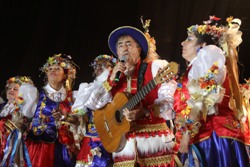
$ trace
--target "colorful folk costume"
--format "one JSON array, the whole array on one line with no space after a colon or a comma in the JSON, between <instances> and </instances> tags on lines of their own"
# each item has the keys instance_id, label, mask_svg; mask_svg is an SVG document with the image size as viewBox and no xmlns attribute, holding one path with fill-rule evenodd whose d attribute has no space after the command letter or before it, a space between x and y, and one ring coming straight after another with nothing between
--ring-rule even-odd
<instances>
[{"instance_id":1,"label":"colorful folk costume","mask_svg":"<svg viewBox=\"0 0 250 167\"><path fill-rule=\"evenodd\" d=\"M95 80L90 83L82 83L80 84L77 97L72 107L75 116L79 118L80 125L78 126L77 133L78 136L74 135L80 139L80 150L77 157L76 167L104 167L108 166L112 163L112 159L111 154L106 151L103 146L101 142L95 127L93 113L96 110L102 107L109 102L111 98L109 94L108 95L102 85L104 81L106 81L109 75L109 70L105 68L106 64L110 62L111 68L115 64L116 60L113 56L105 55L100 55L90 64L94 69L99 65L105 67L99 67L103 69L103 71L100 75L96 76Z\"/></svg>"},{"instance_id":2,"label":"colorful folk costume","mask_svg":"<svg viewBox=\"0 0 250 167\"><path fill-rule=\"evenodd\" d=\"M185 133L190 134L191 139L188 154L181 154L181 161L186 165L193 166L222 167L229 166L233 167L238 166L242 167L249 166L249 163L244 144L244 135L242 131L240 122L232 107L231 101L232 95L231 83L229 77L228 72L225 65L226 61L225 54L220 48L214 45L207 45L197 51L197 55L190 63L187 70L178 84L175 94L174 110L176 111L176 121L177 131L176 136L178 144ZM198 31L199 32L209 33L211 31L217 32L216 35L220 35L221 29L214 29L207 24L200 26L192 26L187 30L190 32ZM189 118L189 115L193 113L197 113L201 110L201 120L196 122ZM202 27L203 26L203 29L198 29Z\"/></svg>"},{"instance_id":3,"label":"colorful folk costume","mask_svg":"<svg viewBox=\"0 0 250 167\"><path fill-rule=\"evenodd\" d=\"M71 107L73 104L73 92L67 90L63 85L58 91L52 88L48 82L39 93L39 98L37 106L36 111L33 118L31 123L29 132L27 135L27 141L26 141L31 161L33 167L54 167L58 166L63 167L71 167L75 166L75 158L76 150L75 143L72 131L70 130L71 124L67 122L62 119L56 120L52 114L56 111L60 111L63 116L61 117L68 116L71 112ZM64 70L69 70L70 62L62 58L61 55L55 55L54 57L50 57L45 65L44 64L43 70L47 70L51 67L49 66L58 65L64 68ZM55 68L58 70L58 67Z\"/></svg>"},{"instance_id":4,"label":"colorful folk costume","mask_svg":"<svg viewBox=\"0 0 250 167\"><path fill-rule=\"evenodd\" d=\"M175 80L168 83L164 83L159 85L147 94L145 98L141 102L143 106L146 110L145 113L145 117L142 118L133 122L134 131L132 131L126 134L127 143L124 148L119 152L113 153L113 159L116 166L127 166L133 166L137 160L141 166L173 166L175 165L173 148L174 144L173 140L174 136L171 130L166 126L166 120L170 120L174 118L174 114L171 109L173 100L172 96L176 86ZM138 88L138 78L139 68L142 62L139 62L135 67L132 76L126 77L128 76L123 75L118 83L114 85L111 91L113 96L118 92L129 92L133 95L137 94ZM154 60L153 62L147 63L147 66L145 70L144 78L142 82L142 87L146 85L150 81L151 81L156 74L159 67L162 68L167 65L167 62L162 60Z\"/></svg>"},{"instance_id":5,"label":"colorful folk costume","mask_svg":"<svg viewBox=\"0 0 250 167\"><path fill-rule=\"evenodd\" d=\"M21 166L19 167L25 166L32 167L29 156L27 148L24 141L26 131L29 125L30 121L34 114L37 101L37 97L38 91L33 85L33 83L31 79L25 76L17 76L10 78L7 82L6 88L7 90L10 84L15 83L20 85L18 93L18 98L10 103L5 102L1 104L0 109L1 109L0 114L0 132L1 146L0 155L1 161L0 166Z\"/></svg>"},{"instance_id":6,"label":"colorful folk costume","mask_svg":"<svg viewBox=\"0 0 250 167\"><path fill-rule=\"evenodd\" d=\"M128 52L127 57L129 58L135 56L128 51L126 51L126 47L117 48L119 39L125 46L126 40L133 41L133 38L140 46L140 55L135 55L141 59L135 64L129 64L133 66L125 70L118 82L113 81L109 78L104 84L105 89L112 94L114 100L120 101L117 98L117 93L123 93L130 94L132 97L131 105L125 106L130 112L134 107L134 102L139 105L144 109L139 109L139 111L143 110L144 114L143 116L130 122L130 130L124 134L125 138L120 141L124 143L124 147L120 148L121 144L119 147L113 154L114 166L136 166L136 165L152 167L157 166L175 166L175 161L174 159L175 155L173 148L175 144L173 140L174 138L173 132L167 127L166 120L171 120L175 117L172 109L173 99L173 95L176 88L176 82L173 80L152 86L151 84L148 85L157 74L159 69L164 67L169 63L164 60L155 60L154 58L150 61L142 62L147 56L149 52L149 43L150 43L144 33L134 27L128 26L124 26L118 28L111 32L108 40L111 51L116 55L122 57L121 52L127 52ZM141 95L135 96L142 88ZM138 48L133 43L132 50Z\"/></svg>"}]
</instances>

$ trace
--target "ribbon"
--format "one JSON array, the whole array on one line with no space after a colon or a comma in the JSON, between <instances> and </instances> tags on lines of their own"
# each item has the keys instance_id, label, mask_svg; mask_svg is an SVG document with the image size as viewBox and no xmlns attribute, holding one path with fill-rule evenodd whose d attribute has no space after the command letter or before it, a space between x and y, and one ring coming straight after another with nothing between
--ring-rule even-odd
<instances>
[{"instance_id":1,"label":"ribbon","mask_svg":"<svg viewBox=\"0 0 250 167\"><path fill-rule=\"evenodd\" d=\"M188 156L189 162L189 167L195 167L194 158L193 153L196 157L197 155L197 157L199 161L199 167L203 167L203 164L201 155L199 151L195 145L193 143L189 148L188 152L189 158Z\"/></svg>"},{"instance_id":2,"label":"ribbon","mask_svg":"<svg viewBox=\"0 0 250 167\"><path fill-rule=\"evenodd\" d=\"M27 148L22 138L22 133L18 130L16 129L12 131L7 140L6 146L4 150L4 156L2 161L0 165L2 167L6 167L7 165L7 160L9 157L9 161L8 166L17 166L16 162L15 160L20 157L20 166L24 166L24 159L22 158L25 158L26 164L27 162L27 167L32 167L28 152ZM19 153L19 154L16 153L20 152ZM23 156L24 153L24 157ZM17 151L18 150L20 151Z\"/></svg>"}]
</instances>

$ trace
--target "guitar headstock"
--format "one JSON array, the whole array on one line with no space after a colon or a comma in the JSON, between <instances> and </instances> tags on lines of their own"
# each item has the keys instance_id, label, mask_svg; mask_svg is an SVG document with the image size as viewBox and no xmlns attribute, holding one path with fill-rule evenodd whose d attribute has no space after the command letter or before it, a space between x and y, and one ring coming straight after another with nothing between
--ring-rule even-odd
<instances>
[{"instance_id":1,"label":"guitar headstock","mask_svg":"<svg viewBox=\"0 0 250 167\"><path fill-rule=\"evenodd\" d=\"M177 74L179 70L179 64L175 62L170 62L169 64L162 69L159 70L157 74L154 78L154 79L156 83L157 84L164 83L162 82L168 81L174 78Z\"/></svg>"}]
</instances>

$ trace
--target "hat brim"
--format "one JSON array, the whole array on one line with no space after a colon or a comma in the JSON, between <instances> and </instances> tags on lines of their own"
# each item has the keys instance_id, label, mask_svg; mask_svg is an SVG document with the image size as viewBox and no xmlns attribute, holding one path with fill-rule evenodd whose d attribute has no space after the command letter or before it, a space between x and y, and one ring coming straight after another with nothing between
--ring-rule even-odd
<instances>
[{"instance_id":1,"label":"hat brim","mask_svg":"<svg viewBox=\"0 0 250 167\"><path fill-rule=\"evenodd\" d=\"M124 35L128 35L132 37L132 38L136 40L142 49L142 53L141 57L143 60L146 56L148 52L148 42L143 32L138 29L134 27L128 26L123 26L116 29L110 33L108 40L109 47L113 54L118 57L116 48L116 44L119 38L120 37Z\"/></svg>"}]
</instances>

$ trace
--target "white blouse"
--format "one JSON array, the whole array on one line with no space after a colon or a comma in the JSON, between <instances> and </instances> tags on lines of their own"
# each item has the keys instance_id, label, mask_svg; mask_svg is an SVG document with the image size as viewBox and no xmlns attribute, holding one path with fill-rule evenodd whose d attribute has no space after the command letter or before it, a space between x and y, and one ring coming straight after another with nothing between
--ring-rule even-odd
<instances>
[{"instance_id":1,"label":"white blouse","mask_svg":"<svg viewBox=\"0 0 250 167\"><path fill-rule=\"evenodd\" d=\"M225 79L227 71L226 69L225 62L225 56L222 50L216 46L214 45L209 45L204 47L198 52L198 53L196 57L191 61L190 65L192 65L192 67L189 72L188 77L188 84L187 84L190 95L194 94L196 97L199 93L199 95L204 95L200 98L195 99L191 98L186 102L192 107L196 107L198 111L199 110L202 110L203 106L205 105L207 109L207 115L209 115L218 114L218 110L216 106L216 104L221 102L222 101L224 96L225 90L222 86L223 83ZM209 92L199 86L194 84L195 82L196 84L200 77L205 78L206 74L210 75L209 72L210 68L216 63L218 70L217 68L218 73L213 74L213 78L215 79L216 83L216 91Z\"/></svg>"},{"instance_id":2,"label":"white blouse","mask_svg":"<svg viewBox=\"0 0 250 167\"><path fill-rule=\"evenodd\" d=\"M96 77L94 81L88 84L89 83L81 83L79 87L76 99L72 107L72 111L74 112L77 111L82 111L80 112L82 113L78 112L78 114L85 114L87 112L87 108L94 110L98 109L102 107L112 100L112 95L106 91L102 85L104 81L108 78L109 72L108 70L105 70L100 76Z\"/></svg>"},{"instance_id":3,"label":"white blouse","mask_svg":"<svg viewBox=\"0 0 250 167\"><path fill-rule=\"evenodd\" d=\"M171 81L162 83L158 91L158 97L155 101L155 105L156 103L159 107L160 111L160 116L166 120L170 120L174 119L173 105L174 99L174 94L177 87L177 82L174 80L169 80ZM169 63L165 60L154 60L152 64L152 76L155 77L158 72L160 68L162 69Z\"/></svg>"},{"instance_id":4,"label":"white blouse","mask_svg":"<svg viewBox=\"0 0 250 167\"><path fill-rule=\"evenodd\" d=\"M222 84L224 82L226 74L225 60L225 56L222 50L216 46L214 45L210 45L203 47L198 53L196 57L190 62L190 65L192 65L192 67L189 72L188 77L189 81L193 79L197 80L198 79L201 77L204 77L208 72L208 71L213 65L216 61L218 64L218 73L219 74L215 75L216 81L220 84Z\"/></svg>"}]
</instances>

